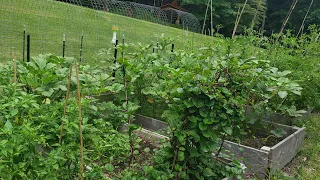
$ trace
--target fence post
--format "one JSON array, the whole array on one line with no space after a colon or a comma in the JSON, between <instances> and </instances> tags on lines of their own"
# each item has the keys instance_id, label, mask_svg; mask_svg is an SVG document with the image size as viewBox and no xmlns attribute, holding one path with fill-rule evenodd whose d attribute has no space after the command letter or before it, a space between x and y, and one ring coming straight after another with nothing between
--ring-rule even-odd
<instances>
[{"instance_id":1,"label":"fence post","mask_svg":"<svg viewBox=\"0 0 320 180\"><path fill-rule=\"evenodd\" d=\"M63 47L62 56L65 57L65 48L66 40L66 36L67 35L63 34L63 45L62 49Z\"/></svg>"},{"instance_id":2,"label":"fence post","mask_svg":"<svg viewBox=\"0 0 320 180\"><path fill-rule=\"evenodd\" d=\"M82 59L82 53L83 49L82 51L83 47L83 42L84 34L82 30L81 42L80 45L80 57L79 58L81 63Z\"/></svg>"},{"instance_id":3,"label":"fence post","mask_svg":"<svg viewBox=\"0 0 320 180\"><path fill-rule=\"evenodd\" d=\"M26 34L26 25L24 25L23 38L23 62L25 59L25 48Z\"/></svg>"},{"instance_id":4,"label":"fence post","mask_svg":"<svg viewBox=\"0 0 320 180\"><path fill-rule=\"evenodd\" d=\"M27 62L30 62L30 35L27 35Z\"/></svg>"},{"instance_id":5,"label":"fence post","mask_svg":"<svg viewBox=\"0 0 320 180\"><path fill-rule=\"evenodd\" d=\"M117 51L118 40L117 39L115 45L114 58L114 64L116 64L117 56L118 49ZM115 76L116 71L114 69L113 76L114 78Z\"/></svg>"}]
</instances>

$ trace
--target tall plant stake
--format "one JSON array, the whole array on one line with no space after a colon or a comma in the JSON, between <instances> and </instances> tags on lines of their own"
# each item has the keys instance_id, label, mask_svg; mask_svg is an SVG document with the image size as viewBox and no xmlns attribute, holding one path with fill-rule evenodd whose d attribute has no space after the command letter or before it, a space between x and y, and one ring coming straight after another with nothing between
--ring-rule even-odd
<instances>
[{"instance_id":1,"label":"tall plant stake","mask_svg":"<svg viewBox=\"0 0 320 180\"><path fill-rule=\"evenodd\" d=\"M213 38L213 7L212 9L213 4L212 0L211 1L211 35Z\"/></svg>"},{"instance_id":2,"label":"tall plant stake","mask_svg":"<svg viewBox=\"0 0 320 180\"><path fill-rule=\"evenodd\" d=\"M81 63L82 61L82 56L83 48L83 44L84 34L82 30L82 33L80 45L80 58L79 59Z\"/></svg>"},{"instance_id":3,"label":"tall plant stake","mask_svg":"<svg viewBox=\"0 0 320 180\"><path fill-rule=\"evenodd\" d=\"M305 16L302 23L298 33L297 34L297 38L301 32L301 34L302 34L304 26L305 21L308 15L313 4L314 0L311 0L311 2Z\"/></svg>"},{"instance_id":4,"label":"tall plant stake","mask_svg":"<svg viewBox=\"0 0 320 180\"><path fill-rule=\"evenodd\" d=\"M14 59L13 58L14 64L14 91L16 92L17 78L17 70L16 57L15 53L13 53Z\"/></svg>"},{"instance_id":5,"label":"tall plant stake","mask_svg":"<svg viewBox=\"0 0 320 180\"><path fill-rule=\"evenodd\" d=\"M25 44L26 38L26 25L24 25L23 38L23 62L25 59L25 46L26 42Z\"/></svg>"},{"instance_id":6,"label":"tall plant stake","mask_svg":"<svg viewBox=\"0 0 320 180\"><path fill-rule=\"evenodd\" d=\"M233 30L232 37L232 39L235 35L237 29L240 21L243 13L246 5L248 1L249 0L246 0L241 11L241 12L236 20L235 26Z\"/></svg>"},{"instance_id":7,"label":"tall plant stake","mask_svg":"<svg viewBox=\"0 0 320 180\"><path fill-rule=\"evenodd\" d=\"M66 95L65 100L64 112L63 116L65 119L66 115L66 112L68 103L70 88L71 81L72 71L72 64L70 64L70 73L68 79L68 83ZM64 128L64 121L62 121L61 128L60 136L59 140L59 144L61 144L62 140L62 136Z\"/></svg>"},{"instance_id":8,"label":"tall plant stake","mask_svg":"<svg viewBox=\"0 0 320 180\"><path fill-rule=\"evenodd\" d=\"M288 21L289 20L292 13L295 8L296 4L297 4L298 0L293 0L293 2L288 12L288 14L287 14L285 19L283 23L280 31L279 34L283 34L282 33Z\"/></svg>"},{"instance_id":9,"label":"tall plant stake","mask_svg":"<svg viewBox=\"0 0 320 180\"><path fill-rule=\"evenodd\" d=\"M66 40L66 36L67 35L63 34L63 42L62 53L62 57L65 57L65 50Z\"/></svg>"},{"instance_id":10,"label":"tall plant stake","mask_svg":"<svg viewBox=\"0 0 320 180\"><path fill-rule=\"evenodd\" d=\"M209 7L210 1L211 0L208 0L207 6L205 14L204 21L202 29L202 34L204 34L204 29L205 31L204 27L205 29L205 24L206 20Z\"/></svg>"},{"instance_id":11,"label":"tall plant stake","mask_svg":"<svg viewBox=\"0 0 320 180\"><path fill-rule=\"evenodd\" d=\"M80 84L79 77L79 69L77 61L75 62L76 70L76 75L77 87L78 103L78 117L79 123L80 139L80 146L81 162L81 179L83 180L84 178L84 161L83 144L82 127L82 119L81 102Z\"/></svg>"},{"instance_id":12,"label":"tall plant stake","mask_svg":"<svg viewBox=\"0 0 320 180\"><path fill-rule=\"evenodd\" d=\"M259 11L262 4L262 0L260 0L257 7L253 20L252 19L251 29L254 29L256 19Z\"/></svg>"}]
</instances>

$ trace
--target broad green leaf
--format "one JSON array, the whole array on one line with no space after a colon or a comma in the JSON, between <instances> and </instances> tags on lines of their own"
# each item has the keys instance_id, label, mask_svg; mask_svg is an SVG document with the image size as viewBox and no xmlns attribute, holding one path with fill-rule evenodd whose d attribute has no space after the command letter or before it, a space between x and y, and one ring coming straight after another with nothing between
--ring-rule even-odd
<instances>
[{"instance_id":1,"label":"broad green leaf","mask_svg":"<svg viewBox=\"0 0 320 180\"><path fill-rule=\"evenodd\" d=\"M210 120L212 119L205 118L204 121L205 124L209 124L209 125L213 123L214 122Z\"/></svg>"},{"instance_id":2,"label":"broad green leaf","mask_svg":"<svg viewBox=\"0 0 320 180\"><path fill-rule=\"evenodd\" d=\"M11 130L13 128L12 123L8 120L7 120L4 126L4 129Z\"/></svg>"},{"instance_id":3,"label":"broad green leaf","mask_svg":"<svg viewBox=\"0 0 320 180\"><path fill-rule=\"evenodd\" d=\"M233 135L232 134L233 131L231 127L223 127L224 132L229 135Z\"/></svg>"},{"instance_id":4,"label":"broad green leaf","mask_svg":"<svg viewBox=\"0 0 320 180\"><path fill-rule=\"evenodd\" d=\"M179 161L183 161L185 157L184 156L184 152L180 151L178 153L178 159Z\"/></svg>"},{"instance_id":5,"label":"broad green leaf","mask_svg":"<svg viewBox=\"0 0 320 180\"><path fill-rule=\"evenodd\" d=\"M49 63L48 63L45 68L47 70L49 70L57 66L55 65L57 64Z\"/></svg>"},{"instance_id":6,"label":"broad green leaf","mask_svg":"<svg viewBox=\"0 0 320 180\"><path fill-rule=\"evenodd\" d=\"M188 131L187 134L194 138L196 142L200 141L200 137L195 131L191 130L192 131Z\"/></svg>"},{"instance_id":7,"label":"broad green leaf","mask_svg":"<svg viewBox=\"0 0 320 180\"><path fill-rule=\"evenodd\" d=\"M183 94L181 93L185 93L184 92L183 88L177 88L177 92Z\"/></svg>"},{"instance_id":8,"label":"broad green leaf","mask_svg":"<svg viewBox=\"0 0 320 180\"><path fill-rule=\"evenodd\" d=\"M208 117L208 114L205 110L201 109L200 110L200 115L204 118Z\"/></svg>"},{"instance_id":9,"label":"broad green leaf","mask_svg":"<svg viewBox=\"0 0 320 180\"><path fill-rule=\"evenodd\" d=\"M279 138L282 138L285 134L286 136L287 132L281 128L276 128L278 129L272 130L269 132Z\"/></svg>"},{"instance_id":10,"label":"broad green leaf","mask_svg":"<svg viewBox=\"0 0 320 180\"><path fill-rule=\"evenodd\" d=\"M184 100L183 102L186 107L189 108L193 106L193 103L188 100Z\"/></svg>"},{"instance_id":11,"label":"broad green leaf","mask_svg":"<svg viewBox=\"0 0 320 180\"><path fill-rule=\"evenodd\" d=\"M287 91L279 91L278 93L279 97L283 99L284 98L288 95Z\"/></svg>"},{"instance_id":12,"label":"broad green leaf","mask_svg":"<svg viewBox=\"0 0 320 180\"><path fill-rule=\"evenodd\" d=\"M207 125L202 122L200 122L199 124L199 128L202 132L203 131L207 129Z\"/></svg>"},{"instance_id":13,"label":"broad green leaf","mask_svg":"<svg viewBox=\"0 0 320 180\"><path fill-rule=\"evenodd\" d=\"M204 101L200 99L193 98L192 101L194 105L198 108L200 108L204 106Z\"/></svg>"},{"instance_id":14,"label":"broad green leaf","mask_svg":"<svg viewBox=\"0 0 320 180\"><path fill-rule=\"evenodd\" d=\"M196 116L192 116L188 118L191 122L195 123L201 118L194 117Z\"/></svg>"},{"instance_id":15,"label":"broad green leaf","mask_svg":"<svg viewBox=\"0 0 320 180\"><path fill-rule=\"evenodd\" d=\"M293 93L297 95L301 95L301 91L290 91Z\"/></svg>"},{"instance_id":16,"label":"broad green leaf","mask_svg":"<svg viewBox=\"0 0 320 180\"><path fill-rule=\"evenodd\" d=\"M203 172L204 176L207 177L211 177L217 175L209 168L205 168Z\"/></svg>"},{"instance_id":17,"label":"broad green leaf","mask_svg":"<svg viewBox=\"0 0 320 180\"><path fill-rule=\"evenodd\" d=\"M34 60L39 68L39 70L44 70L45 66L46 68L46 63L47 63L46 59L39 57L35 58L34 59Z\"/></svg>"},{"instance_id":18,"label":"broad green leaf","mask_svg":"<svg viewBox=\"0 0 320 180\"><path fill-rule=\"evenodd\" d=\"M150 151L150 147L149 149L148 147L144 149L144 152L149 153Z\"/></svg>"},{"instance_id":19,"label":"broad green leaf","mask_svg":"<svg viewBox=\"0 0 320 180\"><path fill-rule=\"evenodd\" d=\"M14 109L10 111L10 115L13 116L17 115L18 113L18 109Z\"/></svg>"},{"instance_id":20,"label":"broad green leaf","mask_svg":"<svg viewBox=\"0 0 320 180\"><path fill-rule=\"evenodd\" d=\"M104 166L107 171L109 172L113 172L114 170L114 166L111 164L107 164Z\"/></svg>"},{"instance_id":21,"label":"broad green leaf","mask_svg":"<svg viewBox=\"0 0 320 180\"><path fill-rule=\"evenodd\" d=\"M206 131L202 131L203 136L207 137L205 138L209 138L215 135L214 134L212 131L213 130L208 129L204 130Z\"/></svg>"},{"instance_id":22,"label":"broad green leaf","mask_svg":"<svg viewBox=\"0 0 320 180\"><path fill-rule=\"evenodd\" d=\"M53 94L54 90L51 88L47 91L43 91L42 94L43 96L48 97L49 97Z\"/></svg>"}]
</instances>

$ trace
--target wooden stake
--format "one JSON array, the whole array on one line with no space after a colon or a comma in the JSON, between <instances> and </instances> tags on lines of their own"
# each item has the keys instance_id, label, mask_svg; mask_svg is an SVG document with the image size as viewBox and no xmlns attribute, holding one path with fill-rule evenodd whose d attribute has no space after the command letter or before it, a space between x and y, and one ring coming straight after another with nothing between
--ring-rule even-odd
<instances>
[{"instance_id":1,"label":"wooden stake","mask_svg":"<svg viewBox=\"0 0 320 180\"><path fill-rule=\"evenodd\" d=\"M202 35L204 32L205 24L207 16L209 6L210 0L208 0L206 11L204 19L204 20L202 31Z\"/></svg>"},{"instance_id":2,"label":"wooden stake","mask_svg":"<svg viewBox=\"0 0 320 180\"><path fill-rule=\"evenodd\" d=\"M232 35L232 39L234 37L237 29L240 21L243 13L246 5L248 1L249 0L246 0L241 11L241 13L240 13L235 25Z\"/></svg>"},{"instance_id":3,"label":"wooden stake","mask_svg":"<svg viewBox=\"0 0 320 180\"><path fill-rule=\"evenodd\" d=\"M299 0L293 0L293 2L289 10L287 15L286 16L286 17L283 23L280 31L279 34L282 34L283 31L292 13L298 1Z\"/></svg>"},{"instance_id":4,"label":"wooden stake","mask_svg":"<svg viewBox=\"0 0 320 180\"><path fill-rule=\"evenodd\" d=\"M254 17L252 21L251 28L254 29L256 19L259 11L262 4L262 0L260 0L257 7Z\"/></svg>"},{"instance_id":5,"label":"wooden stake","mask_svg":"<svg viewBox=\"0 0 320 180\"><path fill-rule=\"evenodd\" d=\"M66 112L68 103L70 88L71 84L72 68L72 64L70 64L70 73L68 79L68 83L66 95L65 100L64 112L63 116L65 119L66 115ZM64 121L62 121L61 128L60 136L59 140L59 144L61 144L62 140L62 136L64 128Z\"/></svg>"},{"instance_id":6,"label":"wooden stake","mask_svg":"<svg viewBox=\"0 0 320 180\"><path fill-rule=\"evenodd\" d=\"M15 53L13 53L14 59L13 58L14 64L14 91L16 92L17 78L17 70L16 57Z\"/></svg>"},{"instance_id":7,"label":"wooden stake","mask_svg":"<svg viewBox=\"0 0 320 180\"><path fill-rule=\"evenodd\" d=\"M304 27L304 24L306 19L313 4L313 1L315 0L311 0L311 2L305 16L302 23L298 33L297 34L297 38L301 32L301 35Z\"/></svg>"},{"instance_id":8,"label":"wooden stake","mask_svg":"<svg viewBox=\"0 0 320 180\"><path fill-rule=\"evenodd\" d=\"M213 7L212 9L213 4L212 0L211 1L211 35L213 38Z\"/></svg>"},{"instance_id":9,"label":"wooden stake","mask_svg":"<svg viewBox=\"0 0 320 180\"><path fill-rule=\"evenodd\" d=\"M81 179L83 180L84 178L84 161L83 144L82 127L82 119L81 102L81 94L79 76L79 69L77 61L75 62L76 70L76 75L77 87L78 103L78 117L79 123L80 139L80 146L81 162Z\"/></svg>"}]
</instances>

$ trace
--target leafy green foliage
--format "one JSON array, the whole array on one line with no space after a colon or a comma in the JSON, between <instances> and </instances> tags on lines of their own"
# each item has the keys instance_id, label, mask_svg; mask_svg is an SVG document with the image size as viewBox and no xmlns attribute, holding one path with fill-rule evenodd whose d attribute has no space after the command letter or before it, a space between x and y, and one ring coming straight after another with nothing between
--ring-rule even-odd
<instances>
[{"instance_id":1,"label":"leafy green foliage","mask_svg":"<svg viewBox=\"0 0 320 180\"><path fill-rule=\"evenodd\" d=\"M161 116L168 122L170 129L170 142L164 145L154 158L155 166L148 168L148 179L157 179L156 177L184 179L204 179L209 178L218 179L227 176L240 176L242 170L239 163L225 165L211 157L213 152L219 157L221 152L220 143L229 137L239 137L247 127L247 120L244 114L243 105L252 101L255 109L259 109L263 113L274 110L285 111L287 107L283 102L283 98L300 94L301 88L297 83L290 81L287 77L290 71L281 71L271 65L270 61L260 60L254 57L246 58L244 54L231 53L235 42L230 40L225 54L209 47L203 47L195 53L191 52L180 51L173 53L165 50L166 42L160 42L162 50L157 53L150 53L150 45L144 47L140 45L136 46L137 50L123 59L116 61L126 67L126 73L132 88L136 88L130 96L134 100L138 94L137 101L144 107L140 100L142 94L148 97L167 104L168 108ZM145 172L137 173L127 172L128 177L136 175L136 177L146 176ZM118 79L122 75L118 70ZM120 50L124 47L119 45Z\"/></svg>"},{"instance_id":2,"label":"leafy green foliage","mask_svg":"<svg viewBox=\"0 0 320 180\"><path fill-rule=\"evenodd\" d=\"M22 83L18 84L15 91L12 82L12 78L1 78L1 83L0 90L2 94L2 98L0 101L0 148L1 146L0 167L1 171L0 178L9 179L75 179L80 177L80 163L78 115L78 110L77 99L73 97L73 92L76 88L72 86L66 117L62 119L65 100L63 99L65 88L54 88L60 86L66 86L69 72L68 67L72 61L51 55L41 55L35 58L29 63L19 62L19 78ZM104 171L112 171L111 163L115 165L126 162L129 149L129 145L128 138L116 130L126 119L127 115L122 106L116 104L112 101L108 102L101 102L91 96L86 96L82 101L82 127L84 140L86 177L90 179L106 179ZM111 78L107 75L103 75L101 70L95 70L88 66L82 66L80 76L81 82L83 85L82 91L87 95L99 95L103 93L114 95L119 93L122 89L123 85L117 83L113 83ZM5 67L0 73L9 75L13 73L10 67L2 64L0 66ZM62 121L64 124L64 130L62 136L63 142L58 144ZM72 85L75 86L74 79ZM54 92L50 95L46 93Z\"/></svg>"}]
</instances>

